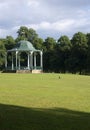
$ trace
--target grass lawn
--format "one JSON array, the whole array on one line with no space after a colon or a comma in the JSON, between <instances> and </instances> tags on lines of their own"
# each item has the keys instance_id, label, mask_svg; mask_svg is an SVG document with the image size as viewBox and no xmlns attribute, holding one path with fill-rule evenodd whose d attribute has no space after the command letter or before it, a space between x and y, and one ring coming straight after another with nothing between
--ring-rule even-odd
<instances>
[{"instance_id":1,"label":"grass lawn","mask_svg":"<svg viewBox=\"0 0 90 130\"><path fill-rule=\"evenodd\" d=\"M90 130L90 76L85 76L66 74L8 74L0 73L0 130Z\"/></svg>"}]
</instances>

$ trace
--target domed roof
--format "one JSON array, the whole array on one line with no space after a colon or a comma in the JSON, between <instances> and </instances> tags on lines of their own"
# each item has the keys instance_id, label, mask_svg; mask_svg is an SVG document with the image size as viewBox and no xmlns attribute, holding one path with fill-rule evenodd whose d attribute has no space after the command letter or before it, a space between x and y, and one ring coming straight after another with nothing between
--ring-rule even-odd
<instances>
[{"instance_id":1,"label":"domed roof","mask_svg":"<svg viewBox=\"0 0 90 130\"><path fill-rule=\"evenodd\" d=\"M13 49L7 51L36 51L36 50L33 46L31 42L23 40L19 41Z\"/></svg>"},{"instance_id":2,"label":"domed roof","mask_svg":"<svg viewBox=\"0 0 90 130\"><path fill-rule=\"evenodd\" d=\"M17 50L23 50L21 51L25 50L29 50L33 51L36 50L33 46L31 42L23 40L21 41L20 41L17 43L15 48L19 49Z\"/></svg>"}]
</instances>

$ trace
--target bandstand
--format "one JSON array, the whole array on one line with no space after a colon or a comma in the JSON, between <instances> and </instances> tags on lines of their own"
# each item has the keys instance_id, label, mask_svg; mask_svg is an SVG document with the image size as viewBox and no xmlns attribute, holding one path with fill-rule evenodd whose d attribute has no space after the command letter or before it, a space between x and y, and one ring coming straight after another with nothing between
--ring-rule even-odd
<instances>
[{"instance_id":1,"label":"bandstand","mask_svg":"<svg viewBox=\"0 0 90 130\"><path fill-rule=\"evenodd\" d=\"M32 43L28 41L22 40L23 41L19 41L13 49L9 50L8 49L5 55L5 69L7 72L11 72L24 73L39 73L43 72L43 52L40 50L35 49L32 44ZM21 61L22 57L21 58L22 53L25 53L25 59L27 59L27 64L24 66L21 65ZM8 56L11 55L11 64L8 64ZM38 63L39 63L37 66L37 60L39 60Z\"/></svg>"}]
</instances>

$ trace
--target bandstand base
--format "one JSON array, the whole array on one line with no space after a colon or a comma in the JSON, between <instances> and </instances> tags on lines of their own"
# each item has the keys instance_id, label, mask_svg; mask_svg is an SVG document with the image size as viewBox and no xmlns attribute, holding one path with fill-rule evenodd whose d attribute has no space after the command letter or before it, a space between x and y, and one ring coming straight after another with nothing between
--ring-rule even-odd
<instances>
[{"instance_id":1,"label":"bandstand base","mask_svg":"<svg viewBox=\"0 0 90 130\"><path fill-rule=\"evenodd\" d=\"M34 70L5 70L1 73L43 73L43 71L41 70L36 70L38 69Z\"/></svg>"}]
</instances>

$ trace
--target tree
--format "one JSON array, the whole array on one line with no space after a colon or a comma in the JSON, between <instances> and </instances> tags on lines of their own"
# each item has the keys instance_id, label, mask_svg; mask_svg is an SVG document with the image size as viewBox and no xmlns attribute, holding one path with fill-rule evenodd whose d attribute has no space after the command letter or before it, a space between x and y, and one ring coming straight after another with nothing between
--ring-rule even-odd
<instances>
[{"instance_id":1,"label":"tree","mask_svg":"<svg viewBox=\"0 0 90 130\"><path fill-rule=\"evenodd\" d=\"M11 36L7 36L5 40L4 39L5 43L4 42L6 50L8 50L12 49L15 45L15 41L13 37Z\"/></svg>"},{"instance_id":2,"label":"tree","mask_svg":"<svg viewBox=\"0 0 90 130\"><path fill-rule=\"evenodd\" d=\"M2 69L4 64L5 58L5 47L3 41L4 40L0 40L0 69Z\"/></svg>"},{"instance_id":3,"label":"tree","mask_svg":"<svg viewBox=\"0 0 90 130\"><path fill-rule=\"evenodd\" d=\"M54 52L56 44L56 40L55 39L51 37L47 37L45 40L44 44L43 42L44 56L44 69L48 71L52 71L51 70L53 71L54 69L53 64L54 66Z\"/></svg>"},{"instance_id":4,"label":"tree","mask_svg":"<svg viewBox=\"0 0 90 130\"><path fill-rule=\"evenodd\" d=\"M17 31L18 35L17 40L16 38L16 42L20 41L21 40L26 40L32 43L35 48L37 49L41 49L42 47L43 39L39 38L38 35L34 29L25 27L26 26L21 26L19 30Z\"/></svg>"},{"instance_id":5,"label":"tree","mask_svg":"<svg viewBox=\"0 0 90 130\"><path fill-rule=\"evenodd\" d=\"M16 42L20 41L21 40L28 40L28 35L29 31L28 33L28 28L24 26L22 26L18 29L17 34L18 32L18 38L17 36Z\"/></svg>"},{"instance_id":6,"label":"tree","mask_svg":"<svg viewBox=\"0 0 90 130\"><path fill-rule=\"evenodd\" d=\"M59 62L59 64L58 64L60 68L60 71L63 71L65 74L66 70L68 70L68 63L69 65L68 60L70 56L71 49L71 45L72 47L71 42L68 37L64 35L65 36L61 36L58 40L57 49L57 54Z\"/></svg>"},{"instance_id":7,"label":"tree","mask_svg":"<svg viewBox=\"0 0 90 130\"><path fill-rule=\"evenodd\" d=\"M63 49L65 51L66 50L70 50L71 48L71 42L68 37L64 35L65 36L61 36L58 40L58 44L60 45L61 49Z\"/></svg>"},{"instance_id":8,"label":"tree","mask_svg":"<svg viewBox=\"0 0 90 130\"><path fill-rule=\"evenodd\" d=\"M90 73L90 33L87 33L86 37L87 35L87 39L88 49L87 52L87 73Z\"/></svg>"},{"instance_id":9,"label":"tree","mask_svg":"<svg viewBox=\"0 0 90 130\"><path fill-rule=\"evenodd\" d=\"M31 28L27 31L29 31L28 40L29 41L34 45L36 40L38 37L38 35L34 29Z\"/></svg>"},{"instance_id":10,"label":"tree","mask_svg":"<svg viewBox=\"0 0 90 130\"><path fill-rule=\"evenodd\" d=\"M49 51L54 50L56 44L56 40L55 39L51 37L47 37L45 40L44 44L45 50L45 51Z\"/></svg>"},{"instance_id":11,"label":"tree","mask_svg":"<svg viewBox=\"0 0 90 130\"><path fill-rule=\"evenodd\" d=\"M17 39L16 40L18 41L23 40L27 40L31 42L33 45L35 41L38 37L38 35L35 30L31 28L29 29L26 27L25 26L21 26L19 30L17 31L18 35Z\"/></svg>"},{"instance_id":12,"label":"tree","mask_svg":"<svg viewBox=\"0 0 90 130\"><path fill-rule=\"evenodd\" d=\"M87 73L90 73L90 47L89 45L87 52Z\"/></svg>"},{"instance_id":13,"label":"tree","mask_svg":"<svg viewBox=\"0 0 90 130\"><path fill-rule=\"evenodd\" d=\"M71 67L74 69L75 69L75 70L80 72L81 75L82 71L86 69L86 65L87 53L87 49L88 47L87 42L87 38L85 34L81 32L79 32L75 34L74 35L71 41L72 43L72 60L74 67L75 68Z\"/></svg>"},{"instance_id":14,"label":"tree","mask_svg":"<svg viewBox=\"0 0 90 130\"><path fill-rule=\"evenodd\" d=\"M43 42L44 42L42 38L38 38L35 40L34 47L37 49L42 50L43 48Z\"/></svg>"},{"instance_id":15,"label":"tree","mask_svg":"<svg viewBox=\"0 0 90 130\"><path fill-rule=\"evenodd\" d=\"M90 45L90 33L87 33L86 35L87 39L87 43L89 47Z\"/></svg>"}]
</instances>

